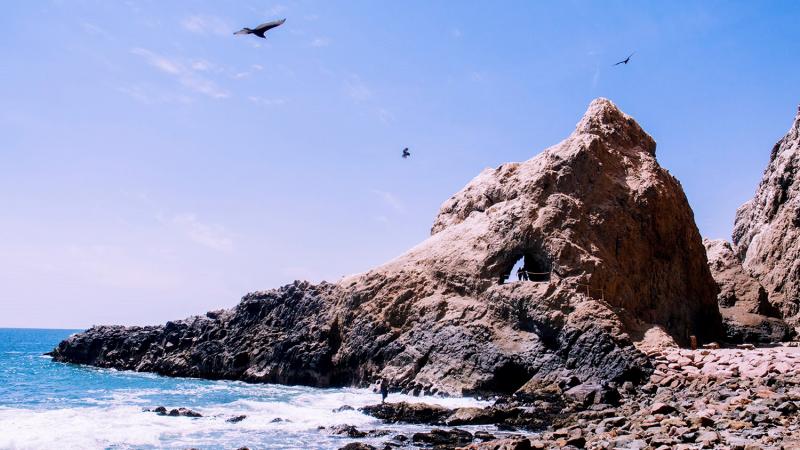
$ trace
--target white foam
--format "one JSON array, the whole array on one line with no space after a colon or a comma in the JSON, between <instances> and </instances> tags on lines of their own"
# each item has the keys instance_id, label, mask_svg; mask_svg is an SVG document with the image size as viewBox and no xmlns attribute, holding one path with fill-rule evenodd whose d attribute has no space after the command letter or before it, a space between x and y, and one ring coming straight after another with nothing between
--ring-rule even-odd
<instances>
[{"instance_id":1,"label":"white foam","mask_svg":"<svg viewBox=\"0 0 800 450\"><path fill-rule=\"evenodd\" d=\"M197 447L210 448L237 448L241 446L281 448L338 448L349 440L319 432L316 428L345 424L353 425L361 429L378 428L405 431L421 429L410 425L384 425L374 418L353 410L332 413L333 409L346 405L356 408L380 402L380 395L365 389L315 389L303 387L246 384L238 382L194 382L162 388L93 390L90 397L83 398L81 407L59 407L51 402L45 409L31 409L0 407L0 449L32 449L177 448ZM166 417L141 410L145 404L153 405L154 400L165 395L190 398L202 407L191 404L164 404L168 408L186 406L203 414L202 418ZM392 393L389 400L433 403L448 407L483 406L489 403L467 398L415 397ZM206 394L234 400L214 403L203 402ZM237 415L247 415L246 419L238 423L230 423L225 420Z\"/></svg>"}]
</instances>

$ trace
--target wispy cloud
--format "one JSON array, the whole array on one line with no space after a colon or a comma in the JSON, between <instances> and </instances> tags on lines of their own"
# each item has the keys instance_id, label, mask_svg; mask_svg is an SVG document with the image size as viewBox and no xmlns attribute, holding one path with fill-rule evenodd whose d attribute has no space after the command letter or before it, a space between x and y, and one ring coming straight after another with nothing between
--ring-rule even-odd
<instances>
[{"instance_id":1,"label":"wispy cloud","mask_svg":"<svg viewBox=\"0 0 800 450\"><path fill-rule=\"evenodd\" d=\"M356 75L351 75L345 82L345 93L352 99L359 102L369 100L373 95L372 90Z\"/></svg>"},{"instance_id":2,"label":"wispy cloud","mask_svg":"<svg viewBox=\"0 0 800 450\"><path fill-rule=\"evenodd\" d=\"M389 123L393 121L394 120L394 116L391 112L384 108L379 108L377 111L377 115L380 121L384 123Z\"/></svg>"},{"instance_id":3,"label":"wispy cloud","mask_svg":"<svg viewBox=\"0 0 800 450\"><path fill-rule=\"evenodd\" d=\"M188 104L193 102L191 97L164 91L149 85L140 84L118 87L116 90L141 103L149 105L168 103L175 103Z\"/></svg>"},{"instance_id":4,"label":"wispy cloud","mask_svg":"<svg viewBox=\"0 0 800 450\"><path fill-rule=\"evenodd\" d=\"M181 24L182 28L190 32L200 34L228 35L232 33L232 25L225 20L216 16L202 15L193 15L182 19Z\"/></svg>"},{"instance_id":5,"label":"wispy cloud","mask_svg":"<svg viewBox=\"0 0 800 450\"><path fill-rule=\"evenodd\" d=\"M255 104L266 106L278 106L283 105L287 102L283 99L277 98L278 99L273 99L256 96L248 96L248 100Z\"/></svg>"},{"instance_id":6,"label":"wispy cloud","mask_svg":"<svg viewBox=\"0 0 800 450\"><path fill-rule=\"evenodd\" d=\"M112 36L103 28L95 24L88 22L82 22L81 27L86 33L91 35L100 36L106 39L112 39Z\"/></svg>"},{"instance_id":7,"label":"wispy cloud","mask_svg":"<svg viewBox=\"0 0 800 450\"><path fill-rule=\"evenodd\" d=\"M273 16L278 15L288 10L288 7L282 4L277 4L273 6L266 10L266 14L269 16Z\"/></svg>"},{"instance_id":8,"label":"wispy cloud","mask_svg":"<svg viewBox=\"0 0 800 450\"><path fill-rule=\"evenodd\" d=\"M159 221L170 225L185 235L189 239L198 244L210 249L222 252L229 252L233 250L233 239L223 226L212 224L207 224L200 221L195 214L188 213L174 215L168 218L159 215Z\"/></svg>"},{"instance_id":9,"label":"wispy cloud","mask_svg":"<svg viewBox=\"0 0 800 450\"><path fill-rule=\"evenodd\" d=\"M200 72L204 72L212 66L210 62L204 61L198 64L197 61L188 65L183 64L179 60L166 57L149 50L142 48L134 48L130 52L143 58L146 62L160 71L174 77L183 86L193 91L216 99L220 99L229 97L229 92L220 87L212 80L197 74Z\"/></svg>"},{"instance_id":10,"label":"wispy cloud","mask_svg":"<svg viewBox=\"0 0 800 450\"><path fill-rule=\"evenodd\" d=\"M141 48L133 48L131 53L142 57L152 66L166 73L174 75L181 74L182 70L179 64L171 59L167 58L145 49Z\"/></svg>"},{"instance_id":11,"label":"wispy cloud","mask_svg":"<svg viewBox=\"0 0 800 450\"><path fill-rule=\"evenodd\" d=\"M458 39L462 37L462 32L459 28L455 27L454 27L450 29L450 34L454 39Z\"/></svg>"},{"instance_id":12,"label":"wispy cloud","mask_svg":"<svg viewBox=\"0 0 800 450\"><path fill-rule=\"evenodd\" d=\"M233 79L239 79L246 78L250 76L254 73L263 70L263 66L256 64L252 64L248 70L237 72L232 75Z\"/></svg>"},{"instance_id":13,"label":"wispy cloud","mask_svg":"<svg viewBox=\"0 0 800 450\"><path fill-rule=\"evenodd\" d=\"M330 39L322 37L317 37L309 44L313 47L319 48L326 47L330 45Z\"/></svg>"},{"instance_id":14,"label":"wispy cloud","mask_svg":"<svg viewBox=\"0 0 800 450\"><path fill-rule=\"evenodd\" d=\"M376 189L372 189L371 192L376 195L387 205L394 210L399 213L405 212L405 206L395 195L390 192L385 191Z\"/></svg>"}]
</instances>

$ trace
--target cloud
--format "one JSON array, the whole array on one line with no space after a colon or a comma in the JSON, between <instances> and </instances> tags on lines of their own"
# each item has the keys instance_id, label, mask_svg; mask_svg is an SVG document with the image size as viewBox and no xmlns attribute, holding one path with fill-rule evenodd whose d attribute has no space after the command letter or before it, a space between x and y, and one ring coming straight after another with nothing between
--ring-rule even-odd
<instances>
[{"instance_id":1,"label":"cloud","mask_svg":"<svg viewBox=\"0 0 800 450\"><path fill-rule=\"evenodd\" d=\"M283 99L273 99L265 98L257 96L248 96L248 100L255 104L266 106L278 106L283 105L287 102Z\"/></svg>"},{"instance_id":2,"label":"cloud","mask_svg":"<svg viewBox=\"0 0 800 450\"><path fill-rule=\"evenodd\" d=\"M463 34L462 33L460 29L456 27L454 27L450 29L450 34L453 38L457 39L461 38Z\"/></svg>"},{"instance_id":3,"label":"cloud","mask_svg":"<svg viewBox=\"0 0 800 450\"><path fill-rule=\"evenodd\" d=\"M207 224L200 222L194 214L187 213L177 214L168 219L159 216L159 221L170 225L182 233L193 242L210 249L222 252L231 252L233 249L233 239L225 229L219 225Z\"/></svg>"},{"instance_id":4,"label":"cloud","mask_svg":"<svg viewBox=\"0 0 800 450\"><path fill-rule=\"evenodd\" d=\"M215 67L214 66L214 65L206 60L200 59L201 60L196 60L191 63L191 68L196 71L208 71Z\"/></svg>"},{"instance_id":5,"label":"cloud","mask_svg":"<svg viewBox=\"0 0 800 450\"><path fill-rule=\"evenodd\" d=\"M222 35L226 36L232 33L232 26L226 21L218 17L205 15L193 15L181 20L181 26L187 31L199 34L207 34Z\"/></svg>"},{"instance_id":6,"label":"cloud","mask_svg":"<svg viewBox=\"0 0 800 450\"><path fill-rule=\"evenodd\" d=\"M277 4L266 10L266 14L269 16L273 16L278 15L288 10L288 9L285 5L281 4Z\"/></svg>"},{"instance_id":7,"label":"cloud","mask_svg":"<svg viewBox=\"0 0 800 450\"><path fill-rule=\"evenodd\" d=\"M195 61L187 66L177 60L168 58L146 49L140 48L133 48L130 53L143 57L146 62L160 71L174 77L183 86L193 91L216 99L220 99L229 97L229 93L225 89L221 88L213 81L205 77L198 75L198 72L204 72L214 66L210 63L201 59L202 62Z\"/></svg>"},{"instance_id":8,"label":"cloud","mask_svg":"<svg viewBox=\"0 0 800 450\"><path fill-rule=\"evenodd\" d=\"M100 36L106 39L111 39L112 37L107 31L99 26L89 22L82 22L81 25L82 29L88 34L93 35Z\"/></svg>"},{"instance_id":9,"label":"cloud","mask_svg":"<svg viewBox=\"0 0 800 450\"><path fill-rule=\"evenodd\" d=\"M399 213L405 212L405 207L401 201L393 194L389 192L376 189L372 189L371 192L376 195L387 205Z\"/></svg>"},{"instance_id":10,"label":"cloud","mask_svg":"<svg viewBox=\"0 0 800 450\"><path fill-rule=\"evenodd\" d=\"M183 71L179 64L174 61L150 51L142 48L133 48L131 53L142 57L152 66L166 73L174 75L178 75Z\"/></svg>"},{"instance_id":11,"label":"cloud","mask_svg":"<svg viewBox=\"0 0 800 450\"><path fill-rule=\"evenodd\" d=\"M137 85L123 86L116 89L118 91L141 103L148 105L170 103L175 103L188 104L193 102L192 98L188 96L163 91L148 85L138 84Z\"/></svg>"},{"instance_id":12,"label":"cloud","mask_svg":"<svg viewBox=\"0 0 800 450\"><path fill-rule=\"evenodd\" d=\"M377 114L380 121L384 123L388 123L392 122L394 119L393 113L392 115L391 112L384 108L380 108L377 110Z\"/></svg>"},{"instance_id":13,"label":"cloud","mask_svg":"<svg viewBox=\"0 0 800 450\"><path fill-rule=\"evenodd\" d=\"M309 44L313 47L319 48L326 47L330 45L330 40L327 38L321 37L317 37Z\"/></svg>"},{"instance_id":14,"label":"cloud","mask_svg":"<svg viewBox=\"0 0 800 450\"><path fill-rule=\"evenodd\" d=\"M240 79L245 78L250 76L254 73L263 70L263 66L262 66L258 64L254 64L252 65L251 65L250 69L245 71L235 73L231 76L235 79Z\"/></svg>"},{"instance_id":15,"label":"cloud","mask_svg":"<svg viewBox=\"0 0 800 450\"><path fill-rule=\"evenodd\" d=\"M369 100L373 95L371 90L357 75L353 75L345 81L345 93L352 99L359 102Z\"/></svg>"}]
</instances>

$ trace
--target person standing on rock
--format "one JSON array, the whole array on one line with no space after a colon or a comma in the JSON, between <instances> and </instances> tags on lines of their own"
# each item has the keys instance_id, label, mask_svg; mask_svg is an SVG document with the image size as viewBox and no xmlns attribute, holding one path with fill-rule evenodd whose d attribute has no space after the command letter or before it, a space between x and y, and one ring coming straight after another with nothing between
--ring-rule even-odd
<instances>
[{"instance_id":1,"label":"person standing on rock","mask_svg":"<svg viewBox=\"0 0 800 450\"><path fill-rule=\"evenodd\" d=\"M382 378L380 384L380 391L382 398L381 403L384 403L388 395L389 384L387 380L384 378Z\"/></svg>"},{"instance_id":2,"label":"person standing on rock","mask_svg":"<svg viewBox=\"0 0 800 450\"><path fill-rule=\"evenodd\" d=\"M519 267L517 272L518 280L521 281L526 280L528 279L528 275L526 271L525 271L523 267Z\"/></svg>"}]
</instances>

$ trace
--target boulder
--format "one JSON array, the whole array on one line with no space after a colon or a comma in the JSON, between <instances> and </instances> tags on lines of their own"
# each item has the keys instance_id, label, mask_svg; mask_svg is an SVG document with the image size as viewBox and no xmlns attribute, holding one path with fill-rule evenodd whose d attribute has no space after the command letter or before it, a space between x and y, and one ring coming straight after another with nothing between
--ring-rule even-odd
<instances>
[{"instance_id":1,"label":"boulder","mask_svg":"<svg viewBox=\"0 0 800 450\"><path fill-rule=\"evenodd\" d=\"M532 449L530 440L526 438L507 438L505 439L499 439L478 443L471 444L467 446L458 448L460 450L528 450Z\"/></svg>"},{"instance_id":2,"label":"boulder","mask_svg":"<svg viewBox=\"0 0 800 450\"><path fill-rule=\"evenodd\" d=\"M471 443L473 439L473 435L467 431L456 428L446 430L442 429L434 429L429 432L424 432L414 433L412 437L412 443L420 445L427 445L437 447L453 448L462 446Z\"/></svg>"},{"instance_id":3,"label":"boulder","mask_svg":"<svg viewBox=\"0 0 800 450\"><path fill-rule=\"evenodd\" d=\"M391 423L401 422L408 423L417 423L438 425L439 424L444 424L447 418L453 415L454 410L449 409L442 406L423 403L416 403L398 402L396 403L384 403L366 406L360 409L363 413Z\"/></svg>"},{"instance_id":4,"label":"boulder","mask_svg":"<svg viewBox=\"0 0 800 450\"><path fill-rule=\"evenodd\" d=\"M800 109L787 134L774 145L770 154L769 162L753 198L740 207L736 215L733 237L733 247L746 272L754 277L766 290L770 302L779 309L781 317L794 328L800 326L800 229L800 179L797 175L800 171Z\"/></svg>"},{"instance_id":5,"label":"boulder","mask_svg":"<svg viewBox=\"0 0 800 450\"><path fill-rule=\"evenodd\" d=\"M175 417L190 417L195 418L203 416L199 413L190 409L182 407L168 410L163 406L159 406L151 410L145 408L145 411L153 412L157 414L157 415Z\"/></svg>"},{"instance_id":6,"label":"boulder","mask_svg":"<svg viewBox=\"0 0 800 450\"><path fill-rule=\"evenodd\" d=\"M344 446L339 448L339 450L378 450L373 446L365 443L357 442L352 442L354 443L349 443Z\"/></svg>"},{"instance_id":7,"label":"boulder","mask_svg":"<svg viewBox=\"0 0 800 450\"><path fill-rule=\"evenodd\" d=\"M633 344L630 331L641 323L657 325L683 346L693 334L705 343L721 337L721 318L716 305L717 288L707 266L702 242L681 185L655 159L655 141L632 119L605 98L594 100L572 134L565 140L525 162L504 164L484 171L443 204L428 239L378 268L331 283L296 282L281 288L247 294L235 308L152 327L97 326L66 339L51 353L55 360L168 375L320 386L367 386L379 377L389 380L393 389L414 393L479 394L512 394L532 378L569 372L584 382L643 381L652 369L647 358ZM509 282L511 269L521 259L530 281Z\"/></svg>"}]
</instances>

